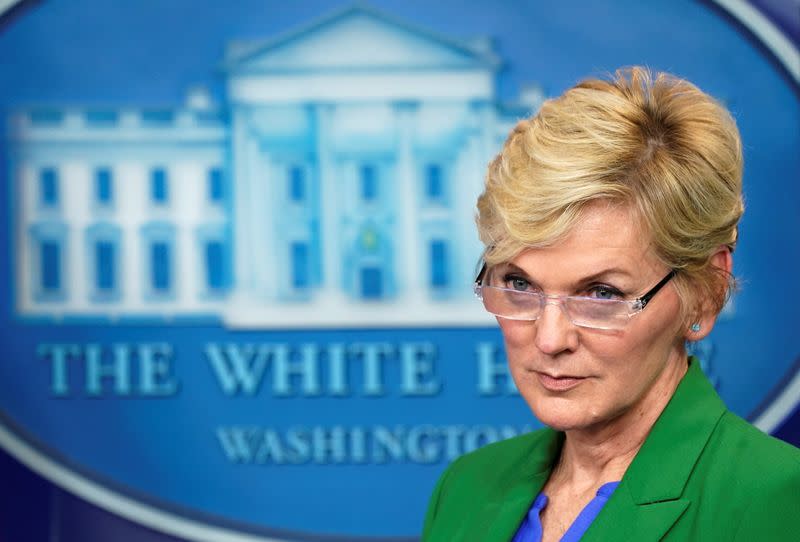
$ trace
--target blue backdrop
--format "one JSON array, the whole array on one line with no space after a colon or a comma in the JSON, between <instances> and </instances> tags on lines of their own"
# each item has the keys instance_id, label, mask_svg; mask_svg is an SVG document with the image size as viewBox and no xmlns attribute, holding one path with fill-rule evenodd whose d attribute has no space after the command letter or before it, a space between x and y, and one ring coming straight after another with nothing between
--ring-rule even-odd
<instances>
[{"instance_id":1,"label":"blue backdrop","mask_svg":"<svg viewBox=\"0 0 800 542\"><path fill-rule=\"evenodd\" d=\"M0 155L5 217L0 245L0 474L0 540L290 540L413 539L419 531L428 494L442 468L459 453L538 426L504 372L501 337L470 296L470 278L478 247L471 226L472 207L486 161L515 120L585 76L636 63L682 75L725 102L736 118L745 144L746 206L734 268L743 283L710 339L693 347L730 408L778 437L800 445L800 349L797 338L800 310L776 285L792 285L800 265L798 195L799 154L798 9L781 2L733 3L734 13L711 2L422 2L248 1L229 6L195 1L116 3L20 2L3 14L0 26L0 100L5 126Z\"/></svg>"}]
</instances>

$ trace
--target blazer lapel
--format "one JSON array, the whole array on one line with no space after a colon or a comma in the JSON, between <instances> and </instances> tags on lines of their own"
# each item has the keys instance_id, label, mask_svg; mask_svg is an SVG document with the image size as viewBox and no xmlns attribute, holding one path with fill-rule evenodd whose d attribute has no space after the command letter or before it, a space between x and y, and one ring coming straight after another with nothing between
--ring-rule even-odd
<instances>
[{"instance_id":1,"label":"blazer lapel","mask_svg":"<svg viewBox=\"0 0 800 542\"><path fill-rule=\"evenodd\" d=\"M642 542L653 542L661 540L664 535L678 520L689 505L690 501L678 498L665 501L642 504L637 504L632 498L631 494L620 484L612 497L581 539L581 541L601 541L618 540Z\"/></svg>"},{"instance_id":2,"label":"blazer lapel","mask_svg":"<svg viewBox=\"0 0 800 542\"><path fill-rule=\"evenodd\" d=\"M495 501L488 503L484 510L469 527L463 540L508 542L512 538L536 496L543 486L549 475L549 471L535 474L525 481L508 488L502 501Z\"/></svg>"},{"instance_id":3,"label":"blazer lapel","mask_svg":"<svg viewBox=\"0 0 800 542\"><path fill-rule=\"evenodd\" d=\"M726 408L702 372L696 359L691 358L689 369L614 493L581 540L585 541L634 540L641 542L660 540L692 502L682 497L684 488L695 465Z\"/></svg>"},{"instance_id":4,"label":"blazer lapel","mask_svg":"<svg viewBox=\"0 0 800 542\"><path fill-rule=\"evenodd\" d=\"M541 490L548 478L553 465L559 456L563 442L564 434L546 428L541 439L537 439L526 455L504 472L497 490L478 514L465 520L459 536L453 539L458 540L486 542L490 541L507 542L512 538L536 496Z\"/></svg>"}]
</instances>

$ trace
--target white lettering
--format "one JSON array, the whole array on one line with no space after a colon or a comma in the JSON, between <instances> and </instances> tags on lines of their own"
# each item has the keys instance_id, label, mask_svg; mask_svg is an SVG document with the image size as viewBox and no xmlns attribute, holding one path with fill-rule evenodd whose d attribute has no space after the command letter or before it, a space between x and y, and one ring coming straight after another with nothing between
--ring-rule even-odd
<instances>
[{"instance_id":1,"label":"white lettering","mask_svg":"<svg viewBox=\"0 0 800 542\"><path fill-rule=\"evenodd\" d=\"M507 363L504 359L497 360L499 349L495 343L481 342L476 345L476 349L478 369L478 393L484 396L488 396L504 394L511 395L518 394L516 387L510 375ZM502 389L504 383L505 390Z\"/></svg>"},{"instance_id":2,"label":"white lettering","mask_svg":"<svg viewBox=\"0 0 800 542\"><path fill-rule=\"evenodd\" d=\"M429 343L420 344L405 344L401 346L402 380L401 391L403 395L425 396L436 395L440 390L442 383L433 376L436 354L435 347Z\"/></svg>"}]
</instances>

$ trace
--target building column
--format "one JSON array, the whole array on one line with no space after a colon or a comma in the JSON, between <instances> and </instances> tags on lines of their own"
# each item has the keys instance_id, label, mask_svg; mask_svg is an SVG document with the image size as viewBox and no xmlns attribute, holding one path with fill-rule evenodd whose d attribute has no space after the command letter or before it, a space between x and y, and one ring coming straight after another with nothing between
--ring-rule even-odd
<instances>
[{"instance_id":1,"label":"building column","mask_svg":"<svg viewBox=\"0 0 800 542\"><path fill-rule=\"evenodd\" d=\"M330 303L343 299L341 228L341 204L342 180L337 174L331 143L331 131L335 106L328 104L316 104L311 111L317 158L321 229L320 233L322 252L322 263L320 293L323 303Z\"/></svg>"},{"instance_id":2,"label":"building column","mask_svg":"<svg viewBox=\"0 0 800 542\"><path fill-rule=\"evenodd\" d=\"M397 174L400 220L398 281L400 294L410 304L426 299L428 288L422 269L423 262L427 261L426 247L421 245L419 217L420 205L418 176L413 154L413 146L417 104L413 103L400 103L395 105L395 115L398 133L397 162Z\"/></svg>"},{"instance_id":3,"label":"building column","mask_svg":"<svg viewBox=\"0 0 800 542\"><path fill-rule=\"evenodd\" d=\"M251 173L252 177L251 194L252 218L251 222L253 243L256 248L252 256L257 275L254 279L258 293L265 298L271 300L278 298L280 289L276 269L287 269L283 247L276 241L278 224L277 218L282 212L283 201L279 201L276 183L283 179L278 173L270 155L254 140L250 145L250 159L252 163Z\"/></svg>"},{"instance_id":4,"label":"building column","mask_svg":"<svg viewBox=\"0 0 800 542\"><path fill-rule=\"evenodd\" d=\"M7 170L12 176L11 180L14 184L13 196L17 206L16 221L14 225L14 241L11 255L15 262L16 302L15 310L19 313L31 312L35 306L34 293L34 270L33 243L30 231L30 227L33 221L34 198L33 193L34 180L30 167L23 167L15 156L8 158L8 165Z\"/></svg>"},{"instance_id":5,"label":"building column","mask_svg":"<svg viewBox=\"0 0 800 542\"><path fill-rule=\"evenodd\" d=\"M204 259L201 246L199 246L196 230L191 224L181 223L175 223L174 267L172 280L175 292L175 300L173 304L175 313L182 313L188 308L192 308L197 305L198 300L203 293Z\"/></svg>"},{"instance_id":6,"label":"building column","mask_svg":"<svg viewBox=\"0 0 800 542\"><path fill-rule=\"evenodd\" d=\"M459 188L462 196L468 200L461 203L464 207L464 223L470 233L468 242L464 244L463 259L460 263L464 274L460 279L470 285L475 277L475 268L477 261L483 250L483 246L479 239L473 215L475 211L478 197L484 190L484 182L489 163L500 149L497 145L496 138L497 125L494 105L488 101L481 100L472 104L472 124L468 141L465 165L467 171L462 179L463 183ZM471 291L468 287L467 295L471 296Z\"/></svg>"},{"instance_id":7,"label":"building column","mask_svg":"<svg viewBox=\"0 0 800 542\"><path fill-rule=\"evenodd\" d=\"M248 138L245 114L239 107L234 107L231 126L231 186L234 193L231 218L232 224L232 241L234 254L232 271L235 297L245 300L250 299L255 287L255 268L253 258L255 248L253 242L253 224L251 212L252 189L251 185L253 173L250 168L251 162L248 158Z\"/></svg>"},{"instance_id":8,"label":"building column","mask_svg":"<svg viewBox=\"0 0 800 542\"><path fill-rule=\"evenodd\" d=\"M121 301L120 306L121 312L138 309L142 306L143 292L143 284L147 271L142 250L141 223L123 223L121 227L121 245L119 263L119 286L121 290Z\"/></svg>"},{"instance_id":9,"label":"building column","mask_svg":"<svg viewBox=\"0 0 800 542\"><path fill-rule=\"evenodd\" d=\"M87 231L92 222L89 216L83 213L83 207L91 198L91 173L89 169L69 163L61 163L59 167L59 186L64 225L66 230L61 256L63 260L62 287L66 293L65 302L62 306L68 312L79 313L92 306L89 297L93 292L94 264L94 247L87 243ZM71 191L66 190L69 186L73 187Z\"/></svg>"},{"instance_id":10,"label":"building column","mask_svg":"<svg viewBox=\"0 0 800 542\"><path fill-rule=\"evenodd\" d=\"M274 213L280 211L272 203L268 193L269 186L273 181L263 159L259 141L257 136L250 134L244 145L245 154L242 158L247 172L246 180L248 200L245 204L247 220L246 225L248 242L248 261L250 272L247 294L257 300L261 301L274 299L277 287L275 274L281 260L278 253L274 251L272 240L275 234L275 224Z\"/></svg>"},{"instance_id":11,"label":"building column","mask_svg":"<svg viewBox=\"0 0 800 542\"><path fill-rule=\"evenodd\" d=\"M481 246L475 224L475 211L480 190L487 165L484 160L478 135L472 134L465 138L464 146L459 151L453 168L452 177L450 178L454 221L453 238L458 245L452 261L453 269L453 284L457 297L472 297L472 291L470 287L475 276L475 267L481 252Z\"/></svg>"}]
</instances>

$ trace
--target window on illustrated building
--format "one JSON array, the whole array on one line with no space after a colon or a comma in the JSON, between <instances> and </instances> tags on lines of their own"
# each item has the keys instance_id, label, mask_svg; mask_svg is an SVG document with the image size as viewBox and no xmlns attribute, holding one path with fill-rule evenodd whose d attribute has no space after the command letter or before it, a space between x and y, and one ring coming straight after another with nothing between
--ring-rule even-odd
<instances>
[{"instance_id":1,"label":"window on illustrated building","mask_svg":"<svg viewBox=\"0 0 800 542\"><path fill-rule=\"evenodd\" d=\"M110 205L113 201L113 181L111 169L107 167L101 167L96 169L94 173L95 187L95 201L102 206Z\"/></svg>"},{"instance_id":2,"label":"window on illustrated building","mask_svg":"<svg viewBox=\"0 0 800 542\"><path fill-rule=\"evenodd\" d=\"M89 287L89 300L96 302L116 301L119 297L121 282L120 274L121 268L120 261L121 253L120 246L122 235L120 228L114 224L102 222L94 224L86 229L86 244L88 252L88 260L87 264Z\"/></svg>"},{"instance_id":3,"label":"window on illustrated building","mask_svg":"<svg viewBox=\"0 0 800 542\"><path fill-rule=\"evenodd\" d=\"M59 201L59 184L58 173L56 169L51 167L47 167L42 169L39 174L39 192L40 196L39 198L40 204L44 207L54 207L58 205Z\"/></svg>"},{"instance_id":4,"label":"window on illustrated building","mask_svg":"<svg viewBox=\"0 0 800 542\"><path fill-rule=\"evenodd\" d=\"M369 202L375 201L378 197L378 176L375 166L367 164L360 167L360 190L362 201Z\"/></svg>"},{"instance_id":5,"label":"window on illustrated building","mask_svg":"<svg viewBox=\"0 0 800 542\"><path fill-rule=\"evenodd\" d=\"M85 120L87 125L93 127L102 127L106 128L113 127L119 122L119 112L112 110L88 110L85 114Z\"/></svg>"},{"instance_id":6,"label":"window on illustrated building","mask_svg":"<svg viewBox=\"0 0 800 542\"><path fill-rule=\"evenodd\" d=\"M114 292L116 275L115 256L115 245L110 241L97 241L95 245L95 289L99 292Z\"/></svg>"},{"instance_id":7,"label":"window on illustrated building","mask_svg":"<svg viewBox=\"0 0 800 542\"><path fill-rule=\"evenodd\" d=\"M30 230L31 239L30 250L32 269L31 277L32 297L37 302L63 301L66 296L66 289L69 284L66 275L67 266L65 260L68 254L67 247L67 229L64 223L58 221L54 222L46 221L31 225Z\"/></svg>"},{"instance_id":8,"label":"window on illustrated building","mask_svg":"<svg viewBox=\"0 0 800 542\"><path fill-rule=\"evenodd\" d=\"M62 287L61 264L62 252L61 247L61 243L55 240L41 240L39 245L40 255L40 291L44 294L50 294L59 293Z\"/></svg>"},{"instance_id":9,"label":"window on illustrated building","mask_svg":"<svg viewBox=\"0 0 800 542\"><path fill-rule=\"evenodd\" d=\"M196 255L195 264L198 270L198 294L205 299L218 298L226 293L231 286L232 282L230 233L225 223L215 222L209 222L198 226L196 233L197 244L195 246Z\"/></svg>"},{"instance_id":10,"label":"window on illustrated building","mask_svg":"<svg viewBox=\"0 0 800 542\"><path fill-rule=\"evenodd\" d=\"M442 240L432 240L430 244L430 285L435 289L442 289L448 286L447 243Z\"/></svg>"},{"instance_id":11,"label":"window on illustrated building","mask_svg":"<svg viewBox=\"0 0 800 542\"><path fill-rule=\"evenodd\" d=\"M145 300L161 301L167 299L171 299L174 295L178 279L175 268L177 251L176 244L176 230L175 225L167 222L151 222L142 227L141 233L142 237L144 292Z\"/></svg>"},{"instance_id":12,"label":"window on illustrated building","mask_svg":"<svg viewBox=\"0 0 800 542\"><path fill-rule=\"evenodd\" d=\"M435 202L439 202L443 200L445 196L445 192L443 174L441 166L437 164L429 164L425 170L425 195L428 201Z\"/></svg>"},{"instance_id":13,"label":"window on illustrated building","mask_svg":"<svg viewBox=\"0 0 800 542\"><path fill-rule=\"evenodd\" d=\"M159 167L151 170L150 178L151 190L151 199L153 203L160 205L168 203L169 195L167 173L164 168Z\"/></svg>"},{"instance_id":14,"label":"window on illustrated building","mask_svg":"<svg viewBox=\"0 0 800 542\"><path fill-rule=\"evenodd\" d=\"M208 170L208 199L213 204L221 204L225 197L223 172L221 168L215 167Z\"/></svg>"},{"instance_id":15,"label":"window on illustrated building","mask_svg":"<svg viewBox=\"0 0 800 542\"><path fill-rule=\"evenodd\" d=\"M378 265L365 265L360 269L361 297L366 300L376 300L382 298L384 294L383 271Z\"/></svg>"},{"instance_id":16,"label":"window on illustrated building","mask_svg":"<svg viewBox=\"0 0 800 542\"><path fill-rule=\"evenodd\" d=\"M306 197L306 185L305 176L303 168L297 165L294 165L289 167L288 176L289 185L288 188L289 197L290 201L297 203L301 203L305 201Z\"/></svg>"},{"instance_id":17,"label":"window on illustrated building","mask_svg":"<svg viewBox=\"0 0 800 542\"><path fill-rule=\"evenodd\" d=\"M291 245L291 286L295 289L304 289L309 287L310 283L310 270L309 247L307 242L293 242Z\"/></svg>"},{"instance_id":18,"label":"window on illustrated building","mask_svg":"<svg viewBox=\"0 0 800 542\"><path fill-rule=\"evenodd\" d=\"M223 290L227 285L225 269L225 248L222 240L210 240L205 243L205 254L206 288L211 292Z\"/></svg>"},{"instance_id":19,"label":"window on illustrated building","mask_svg":"<svg viewBox=\"0 0 800 542\"><path fill-rule=\"evenodd\" d=\"M160 294L168 293L171 287L172 276L170 246L168 242L164 241L152 241L150 247L150 283L153 293Z\"/></svg>"},{"instance_id":20,"label":"window on illustrated building","mask_svg":"<svg viewBox=\"0 0 800 542\"><path fill-rule=\"evenodd\" d=\"M141 116L142 125L149 127L166 127L172 125L175 119L175 115L174 111L165 109L153 109L142 111Z\"/></svg>"}]
</instances>

